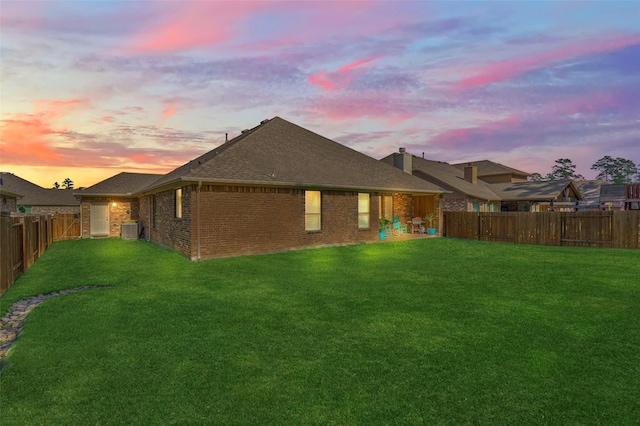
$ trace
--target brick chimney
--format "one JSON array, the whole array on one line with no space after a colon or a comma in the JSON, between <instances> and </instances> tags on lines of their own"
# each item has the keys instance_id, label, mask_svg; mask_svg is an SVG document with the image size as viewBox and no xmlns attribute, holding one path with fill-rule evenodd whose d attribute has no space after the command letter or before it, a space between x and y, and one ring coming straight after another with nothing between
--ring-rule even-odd
<instances>
[{"instance_id":1,"label":"brick chimney","mask_svg":"<svg viewBox=\"0 0 640 426\"><path fill-rule=\"evenodd\" d=\"M399 148L399 153L394 154L393 159L393 165L398 168L411 175L413 171L412 162L412 155L406 152L406 148Z\"/></svg>"},{"instance_id":2,"label":"brick chimney","mask_svg":"<svg viewBox=\"0 0 640 426\"><path fill-rule=\"evenodd\" d=\"M468 163L468 164L464 169L464 180L468 182L473 184L477 184L477 166L473 166L472 163Z\"/></svg>"}]
</instances>

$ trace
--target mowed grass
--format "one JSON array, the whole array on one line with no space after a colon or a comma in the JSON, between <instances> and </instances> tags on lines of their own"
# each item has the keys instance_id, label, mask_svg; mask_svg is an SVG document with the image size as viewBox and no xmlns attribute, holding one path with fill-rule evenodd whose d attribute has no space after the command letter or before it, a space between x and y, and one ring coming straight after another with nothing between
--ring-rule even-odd
<instances>
[{"instance_id":1,"label":"mowed grass","mask_svg":"<svg viewBox=\"0 0 640 426\"><path fill-rule=\"evenodd\" d=\"M445 239L432 239L297 251L280 254L194 262L146 242L109 239L63 242L52 245L0 300L2 313L16 300L37 294L84 285L106 286L47 300L32 311L22 334L0 371L0 419L3 424L386 424L638 424L640 408L640 251L528 246Z\"/></svg>"}]
</instances>

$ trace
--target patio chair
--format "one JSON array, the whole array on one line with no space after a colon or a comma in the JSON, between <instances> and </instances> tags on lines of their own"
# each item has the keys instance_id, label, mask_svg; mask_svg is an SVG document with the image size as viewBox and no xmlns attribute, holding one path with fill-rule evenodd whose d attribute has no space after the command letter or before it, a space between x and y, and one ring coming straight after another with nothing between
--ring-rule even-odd
<instances>
[{"instance_id":1,"label":"patio chair","mask_svg":"<svg viewBox=\"0 0 640 426\"><path fill-rule=\"evenodd\" d=\"M393 224L393 234L398 236L403 235L408 235L407 225L403 224L399 221L394 221Z\"/></svg>"}]
</instances>

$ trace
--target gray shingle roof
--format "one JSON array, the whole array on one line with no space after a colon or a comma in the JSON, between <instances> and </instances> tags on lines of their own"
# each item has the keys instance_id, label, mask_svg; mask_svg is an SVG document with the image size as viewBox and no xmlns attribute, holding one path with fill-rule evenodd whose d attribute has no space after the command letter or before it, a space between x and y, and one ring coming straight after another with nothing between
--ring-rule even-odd
<instances>
[{"instance_id":1,"label":"gray shingle roof","mask_svg":"<svg viewBox=\"0 0 640 426\"><path fill-rule=\"evenodd\" d=\"M473 165L477 167L478 177L485 176L504 174L511 174L520 175L524 178L531 175L529 173L519 170L488 160L482 160L478 161L469 162ZM468 162L463 163L451 164L461 170L463 170L470 163Z\"/></svg>"},{"instance_id":2,"label":"gray shingle roof","mask_svg":"<svg viewBox=\"0 0 640 426\"><path fill-rule=\"evenodd\" d=\"M501 198L490 189L490 185L480 180L475 184L470 183L464 179L464 169L459 169L449 163L430 160L412 156L413 171L430 177L440 183L444 188L454 190L475 198L483 200L498 200ZM393 153L379 161L391 164L393 163Z\"/></svg>"},{"instance_id":3,"label":"gray shingle roof","mask_svg":"<svg viewBox=\"0 0 640 426\"><path fill-rule=\"evenodd\" d=\"M163 176L160 174L147 174L122 172L114 176L76 193L76 195L81 196L131 196L142 191L146 187Z\"/></svg>"},{"instance_id":4,"label":"gray shingle roof","mask_svg":"<svg viewBox=\"0 0 640 426\"><path fill-rule=\"evenodd\" d=\"M21 199L18 200L17 204L27 206L77 206L81 203L74 197L72 190L46 189L30 182L11 173L1 171L0 175L2 179L4 188L9 191L23 195Z\"/></svg>"},{"instance_id":5,"label":"gray shingle roof","mask_svg":"<svg viewBox=\"0 0 640 426\"><path fill-rule=\"evenodd\" d=\"M228 183L292 187L412 192L419 193L440 193L445 192L436 185L417 178L394 167L380 162L368 156L278 117L275 117L248 131L162 177L146 189L151 190L181 182Z\"/></svg>"},{"instance_id":6,"label":"gray shingle roof","mask_svg":"<svg viewBox=\"0 0 640 426\"><path fill-rule=\"evenodd\" d=\"M600 202L626 201L626 189L625 184L611 184L601 186L600 191Z\"/></svg>"},{"instance_id":7,"label":"gray shingle roof","mask_svg":"<svg viewBox=\"0 0 640 426\"><path fill-rule=\"evenodd\" d=\"M599 205L600 201L600 193L602 185L609 185L608 181L600 180L587 180L583 181L576 181L574 182L581 193L583 197L585 202L581 204L588 206L595 206Z\"/></svg>"},{"instance_id":8,"label":"gray shingle roof","mask_svg":"<svg viewBox=\"0 0 640 426\"><path fill-rule=\"evenodd\" d=\"M555 180L553 181L524 182L504 183L499 183L491 184L491 188L504 200L539 200L541 201L555 199L562 197L562 193L567 186L571 186L578 195L578 200L583 198L575 186L572 180Z\"/></svg>"}]
</instances>

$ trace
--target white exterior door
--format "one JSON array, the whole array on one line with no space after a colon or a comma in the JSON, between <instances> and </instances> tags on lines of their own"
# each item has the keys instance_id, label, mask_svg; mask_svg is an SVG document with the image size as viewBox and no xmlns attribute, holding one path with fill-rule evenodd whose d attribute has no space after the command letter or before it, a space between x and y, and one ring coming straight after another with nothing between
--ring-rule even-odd
<instances>
[{"instance_id":1,"label":"white exterior door","mask_svg":"<svg viewBox=\"0 0 640 426\"><path fill-rule=\"evenodd\" d=\"M109 208L108 204L90 204L90 232L91 236L109 236Z\"/></svg>"}]
</instances>

